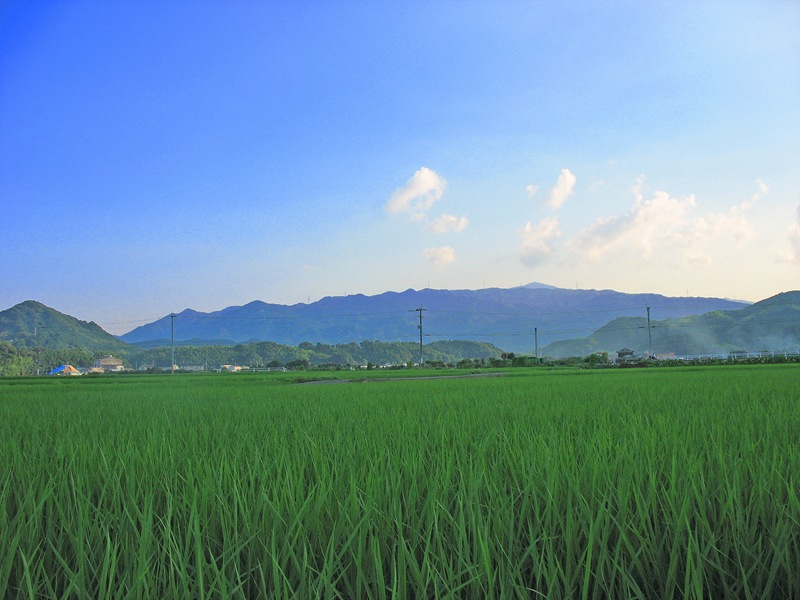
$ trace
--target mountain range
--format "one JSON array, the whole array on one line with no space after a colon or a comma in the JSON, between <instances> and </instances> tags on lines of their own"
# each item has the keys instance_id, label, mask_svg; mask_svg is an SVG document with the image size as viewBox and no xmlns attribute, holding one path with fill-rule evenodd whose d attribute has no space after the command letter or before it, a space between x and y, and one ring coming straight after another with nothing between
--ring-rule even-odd
<instances>
[{"instance_id":1,"label":"mountain range","mask_svg":"<svg viewBox=\"0 0 800 600\"><path fill-rule=\"evenodd\" d=\"M295 347L305 343L337 345L374 340L385 342L418 342L421 315L424 344L440 340L469 340L488 343L509 353L532 354L537 343L542 357L584 356L601 350L611 353L626 346L639 353L678 354L726 353L731 351L800 350L800 291L785 292L753 304L717 298L674 298L653 294L628 294L607 290L568 290L536 283L508 289L456 290L409 290L372 296L356 295L324 298L311 304L279 305L257 301L208 313L187 309L135 329L116 338L93 322L81 321L32 300L0 312L0 339L21 348L84 349L91 351L131 355L148 348L170 346L173 322L176 346L233 345L268 341Z\"/></svg>"},{"instance_id":2,"label":"mountain range","mask_svg":"<svg viewBox=\"0 0 800 600\"><path fill-rule=\"evenodd\" d=\"M717 310L736 310L748 303L716 298L690 297L668 297L656 294L629 294L608 290L571 290L534 283L525 286L474 290L409 290L369 296L359 294L324 298L316 302L290 305L271 304L259 301L206 313L188 309L137 328L119 337L122 341L142 347L153 347L171 343L173 323L175 343L228 344L259 341L272 341L292 346L305 342L337 344L370 340L393 341L413 341L419 339L420 313L424 343L445 339L486 341L506 350L518 353L533 353L538 341L539 348L553 342L590 334L614 318L644 316L648 306L654 318L679 318Z\"/></svg>"}]
</instances>

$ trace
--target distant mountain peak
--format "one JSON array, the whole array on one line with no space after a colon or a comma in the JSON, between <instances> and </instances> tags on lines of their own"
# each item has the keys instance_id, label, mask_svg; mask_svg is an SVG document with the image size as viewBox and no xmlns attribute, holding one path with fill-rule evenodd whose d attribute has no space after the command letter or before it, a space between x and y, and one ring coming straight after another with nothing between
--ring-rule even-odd
<instances>
[{"instance_id":1,"label":"distant mountain peak","mask_svg":"<svg viewBox=\"0 0 800 600\"><path fill-rule=\"evenodd\" d=\"M518 286L518 288L531 289L551 289L549 290L563 289L551 285L535 281L530 283Z\"/></svg>"}]
</instances>

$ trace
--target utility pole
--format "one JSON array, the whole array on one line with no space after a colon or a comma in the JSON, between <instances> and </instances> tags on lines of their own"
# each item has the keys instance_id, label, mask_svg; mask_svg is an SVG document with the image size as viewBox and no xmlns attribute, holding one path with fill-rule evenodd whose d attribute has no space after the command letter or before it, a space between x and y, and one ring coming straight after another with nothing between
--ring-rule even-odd
<instances>
[{"instance_id":1,"label":"utility pole","mask_svg":"<svg viewBox=\"0 0 800 600\"><path fill-rule=\"evenodd\" d=\"M38 321L35 325L36 352L36 376L40 375L40 354L39 333L39 329L43 326Z\"/></svg>"},{"instance_id":2,"label":"utility pole","mask_svg":"<svg viewBox=\"0 0 800 600\"><path fill-rule=\"evenodd\" d=\"M174 335L174 323L176 315L173 313L170 314L171 320L171 351L172 349L171 356L171 373L174 374L175 370L175 358Z\"/></svg>"},{"instance_id":3,"label":"utility pole","mask_svg":"<svg viewBox=\"0 0 800 600\"><path fill-rule=\"evenodd\" d=\"M535 355L537 366L539 362L538 336L538 328L534 327L535 349Z\"/></svg>"},{"instance_id":4,"label":"utility pole","mask_svg":"<svg viewBox=\"0 0 800 600\"><path fill-rule=\"evenodd\" d=\"M651 329L650 310L650 306L646 307L647 315L648 336L649 344L648 358L653 359L652 338Z\"/></svg>"},{"instance_id":5,"label":"utility pole","mask_svg":"<svg viewBox=\"0 0 800 600\"><path fill-rule=\"evenodd\" d=\"M419 312L419 324L418 326L419 332L420 362L420 366L424 365L423 345L423 311L428 311L421 306L415 309L410 309L409 312Z\"/></svg>"}]
</instances>

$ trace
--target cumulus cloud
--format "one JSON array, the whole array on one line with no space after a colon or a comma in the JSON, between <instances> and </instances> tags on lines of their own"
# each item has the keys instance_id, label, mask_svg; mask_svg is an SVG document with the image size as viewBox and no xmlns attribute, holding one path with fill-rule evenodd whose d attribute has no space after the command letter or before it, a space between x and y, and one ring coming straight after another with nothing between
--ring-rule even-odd
<instances>
[{"instance_id":1,"label":"cumulus cloud","mask_svg":"<svg viewBox=\"0 0 800 600\"><path fill-rule=\"evenodd\" d=\"M684 240L686 216L695 208L695 197L691 196L681 199L671 198L664 192L657 192L652 200L644 202L637 200L630 211L621 215L599 218L567 243L568 247L591 259L598 259L612 251L634 251L639 255L647 259L651 256L656 245L665 242L671 246Z\"/></svg>"},{"instance_id":2,"label":"cumulus cloud","mask_svg":"<svg viewBox=\"0 0 800 600\"><path fill-rule=\"evenodd\" d=\"M442 267L455 262L456 258L455 251L452 247L446 246L434 247L424 249L423 252L424 256L437 267Z\"/></svg>"},{"instance_id":3,"label":"cumulus cloud","mask_svg":"<svg viewBox=\"0 0 800 600\"><path fill-rule=\"evenodd\" d=\"M701 246L710 246L715 239L731 239L735 248L741 248L756 238L757 234L747 218L747 213L760 199L762 194L768 194L768 187L760 180L756 180L759 190L750 197L731 207L724 213L711 213L706 216L698 218L695 222L694 248Z\"/></svg>"},{"instance_id":4,"label":"cumulus cloud","mask_svg":"<svg viewBox=\"0 0 800 600\"><path fill-rule=\"evenodd\" d=\"M543 262L553 251L551 240L560 236L559 224L558 217L549 217L535 224L528 222L520 233L522 240L519 249L520 260L525 264L529 266L534 266Z\"/></svg>"},{"instance_id":5,"label":"cumulus cloud","mask_svg":"<svg viewBox=\"0 0 800 600\"><path fill-rule=\"evenodd\" d=\"M631 192L634 196L636 203L641 203L644 198L642 192L644 184L645 179L646 179L644 175L639 175L634 182L631 188Z\"/></svg>"},{"instance_id":6,"label":"cumulus cloud","mask_svg":"<svg viewBox=\"0 0 800 600\"><path fill-rule=\"evenodd\" d=\"M546 202L547 206L554 210L559 208L573 192L576 181L575 175L568 169L562 169L556 184L550 191L549 195Z\"/></svg>"},{"instance_id":7,"label":"cumulus cloud","mask_svg":"<svg viewBox=\"0 0 800 600\"><path fill-rule=\"evenodd\" d=\"M600 179L592 183L588 188L590 192L594 192L602 188L607 184L604 180Z\"/></svg>"},{"instance_id":8,"label":"cumulus cloud","mask_svg":"<svg viewBox=\"0 0 800 600\"><path fill-rule=\"evenodd\" d=\"M526 188L526 192L529 198L532 199L534 198L538 190L538 185L528 185Z\"/></svg>"},{"instance_id":9,"label":"cumulus cloud","mask_svg":"<svg viewBox=\"0 0 800 600\"><path fill-rule=\"evenodd\" d=\"M666 192L656 191L652 199L644 201L642 193L643 177L639 177L632 190L636 200L631 209L623 214L598 219L566 243L568 248L586 258L596 260L611 255L648 261L655 254L677 258L689 265L709 265L712 261L709 248L730 242L733 247L740 248L755 238L756 233L749 223L746 213L759 198L758 193L734 206L724 213L710 213L699 216L693 216L698 204L694 195L678 198L672 197Z\"/></svg>"},{"instance_id":10,"label":"cumulus cloud","mask_svg":"<svg viewBox=\"0 0 800 600\"><path fill-rule=\"evenodd\" d=\"M458 233L462 231L467 227L469 222L467 217L458 217L448 214L443 214L427 224L425 229L433 233L443 233L454 232Z\"/></svg>"},{"instance_id":11,"label":"cumulus cloud","mask_svg":"<svg viewBox=\"0 0 800 600\"><path fill-rule=\"evenodd\" d=\"M400 188L393 193L386 204L386 210L392 214L409 213L412 219L419 219L424 218L425 214L442 195L447 184L445 180L434 171L426 167L422 167Z\"/></svg>"},{"instance_id":12,"label":"cumulus cloud","mask_svg":"<svg viewBox=\"0 0 800 600\"><path fill-rule=\"evenodd\" d=\"M759 198L755 197L753 199L744 201L737 205L731 207L727 213L717 214L711 214L707 219L710 225L709 230L710 238L729 236L734 242L736 247L740 248L756 238L756 232L750 224L747 218L746 212L754 203Z\"/></svg>"},{"instance_id":13,"label":"cumulus cloud","mask_svg":"<svg viewBox=\"0 0 800 600\"><path fill-rule=\"evenodd\" d=\"M800 205L798 205L794 220L789 227L786 234L788 243L788 249L779 255L780 262L788 262L800 266Z\"/></svg>"}]
</instances>

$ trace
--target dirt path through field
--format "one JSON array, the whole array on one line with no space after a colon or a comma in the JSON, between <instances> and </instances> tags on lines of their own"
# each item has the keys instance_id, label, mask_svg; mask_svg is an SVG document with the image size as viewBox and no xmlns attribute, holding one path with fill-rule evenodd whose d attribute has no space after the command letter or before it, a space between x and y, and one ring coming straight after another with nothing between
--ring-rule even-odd
<instances>
[{"instance_id":1,"label":"dirt path through field","mask_svg":"<svg viewBox=\"0 0 800 600\"><path fill-rule=\"evenodd\" d=\"M296 382L300 385L315 384L333 384L356 383L386 382L397 381L408 381L452 379L498 377L503 376L505 373L493 372L487 373L475 373L460 375L439 375L435 376L403 377L362 378L350 379L324 379Z\"/></svg>"}]
</instances>

